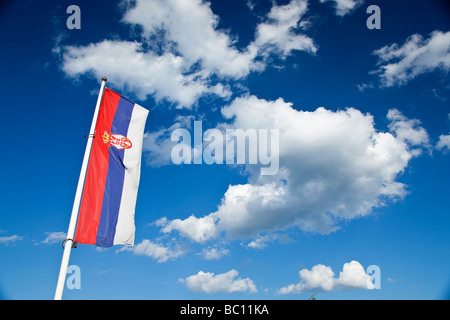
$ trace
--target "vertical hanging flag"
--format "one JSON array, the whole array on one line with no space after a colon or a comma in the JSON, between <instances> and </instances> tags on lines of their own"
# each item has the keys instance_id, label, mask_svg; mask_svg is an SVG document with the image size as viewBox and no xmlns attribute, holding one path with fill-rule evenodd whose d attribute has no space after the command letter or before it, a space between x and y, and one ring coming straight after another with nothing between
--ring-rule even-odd
<instances>
[{"instance_id":1,"label":"vertical hanging flag","mask_svg":"<svg viewBox=\"0 0 450 320\"><path fill-rule=\"evenodd\" d=\"M117 93L109 89L105 89L99 111L83 192L75 237L75 243L92 244L103 247L110 247L117 244L124 244L133 245L135 232L134 215L140 176L141 160L143 137L148 111L140 106L126 99Z\"/></svg>"}]
</instances>

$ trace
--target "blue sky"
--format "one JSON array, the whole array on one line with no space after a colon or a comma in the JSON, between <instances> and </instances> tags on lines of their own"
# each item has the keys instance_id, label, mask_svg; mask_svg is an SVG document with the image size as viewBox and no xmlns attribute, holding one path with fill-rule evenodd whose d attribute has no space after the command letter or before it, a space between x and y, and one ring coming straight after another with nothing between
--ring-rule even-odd
<instances>
[{"instance_id":1,"label":"blue sky","mask_svg":"<svg viewBox=\"0 0 450 320\"><path fill-rule=\"evenodd\" d=\"M108 78L107 86L150 110L146 126L140 184L136 210L136 246L102 249L82 244L72 251L70 263L81 269L81 289L64 289L64 299L306 299L316 292L317 299L448 299L450 295L449 179L450 135L450 8L445 1L282 0L175 1L31 1L4 1L0 7L2 116L0 120L3 140L0 215L0 299L53 299L62 255L61 243L67 230L88 132L102 75ZM205 129L279 129L279 171L273 175L260 175L261 164L173 164L171 134L177 127L193 131L193 121L201 121ZM81 29L68 29L66 8L73 4L80 6ZM377 4L381 13L381 29L367 29L368 6ZM380 289L368 285L369 266L379 266Z\"/></svg>"}]
</instances>

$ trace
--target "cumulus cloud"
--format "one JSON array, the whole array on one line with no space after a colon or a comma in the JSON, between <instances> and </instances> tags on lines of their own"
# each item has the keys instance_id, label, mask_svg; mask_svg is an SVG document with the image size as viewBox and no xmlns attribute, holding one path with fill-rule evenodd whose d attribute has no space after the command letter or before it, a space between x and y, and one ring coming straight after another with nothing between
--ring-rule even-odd
<instances>
[{"instance_id":1,"label":"cumulus cloud","mask_svg":"<svg viewBox=\"0 0 450 320\"><path fill-rule=\"evenodd\" d=\"M175 219L171 221L167 221L166 225L162 228L161 232L169 233L176 230L183 236L191 239L194 241L202 243L209 239L214 238L217 234L216 224L216 219L212 216L207 216L200 218L198 218L192 215L184 220L179 219Z\"/></svg>"},{"instance_id":2,"label":"cumulus cloud","mask_svg":"<svg viewBox=\"0 0 450 320\"><path fill-rule=\"evenodd\" d=\"M293 0L287 5L273 6L266 19L257 26L255 38L246 48L238 48L230 32L218 29L219 17L212 12L209 2L198 0L139 0L123 2L125 10L122 22L136 29L137 41L107 40L82 46L62 46L58 53L62 55L62 70L69 76L75 78L83 74L92 74L96 77L107 75L114 85L129 88L142 99L151 94L158 100L165 99L180 108L191 108L201 96L212 95L227 99L232 94L227 86L221 83L233 79L242 79L254 71L263 71L267 66L267 57L274 54L284 57L297 50L313 53L317 50L312 39L299 32L302 17L306 11L306 0Z\"/></svg>"},{"instance_id":3,"label":"cumulus cloud","mask_svg":"<svg viewBox=\"0 0 450 320\"><path fill-rule=\"evenodd\" d=\"M339 230L339 222L369 215L375 208L385 206L388 202L404 198L408 193L406 185L397 181L412 158L420 154L421 149L428 148L428 135L417 120L408 118L395 109L391 109L387 116L389 123L387 132L376 130L373 117L352 108L336 111L319 108L314 111L299 111L281 98L275 101L269 101L250 96L238 98L222 109L223 116L232 121L231 126L245 130L249 128L279 128L279 146L280 168L277 174L270 176L260 175L259 165L246 165L250 180L247 184L230 185L216 211L200 218L193 215L185 219L165 220L161 231L165 233L176 231L181 235L193 241L203 243L223 235L230 239L256 237L295 227L305 231L328 233ZM264 238L256 238L251 247L257 248L265 245Z\"/></svg>"},{"instance_id":4,"label":"cumulus cloud","mask_svg":"<svg viewBox=\"0 0 450 320\"><path fill-rule=\"evenodd\" d=\"M293 294L308 291L327 291L340 290L363 289L374 289L374 286L369 275L365 271L362 265L357 261L354 260L348 263L345 263L342 270L337 278L331 267L320 264L312 267L311 270L303 269L299 271L300 282L296 284L290 284L278 290L278 294Z\"/></svg>"},{"instance_id":5,"label":"cumulus cloud","mask_svg":"<svg viewBox=\"0 0 450 320\"><path fill-rule=\"evenodd\" d=\"M320 0L321 3L328 2L334 2L336 13L336 15L341 16L348 14L364 2L364 0Z\"/></svg>"},{"instance_id":6,"label":"cumulus cloud","mask_svg":"<svg viewBox=\"0 0 450 320\"><path fill-rule=\"evenodd\" d=\"M243 279L239 278L235 278L240 274L235 270L233 269L225 273L214 275L214 273L200 271L196 274L190 276L185 279L180 279L180 282L185 283L189 290L196 292L213 293L224 292L222 293L243 292L257 293L256 287L252 280L248 278Z\"/></svg>"},{"instance_id":7,"label":"cumulus cloud","mask_svg":"<svg viewBox=\"0 0 450 320\"><path fill-rule=\"evenodd\" d=\"M450 32L433 31L427 39L418 34L411 35L401 47L396 43L385 46L373 52L379 59L378 64L380 68L373 73L378 74L382 85L388 87L405 84L411 80L422 74L436 70L440 70L447 73L450 68Z\"/></svg>"},{"instance_id":8,"label":"cumulus cloud","mask_svg":"<svg viewBox=\"0 0 450 320\"><path fill-rule=\"evenodd\" d=\"M204 69L220 75L236 77L241 77L247 74L253 66L251 62L255 54L250 52L241 52L234 47L232 38L226 32L216 29L220 19L212 12L209 2L198 0L156 0L150 1L138 0L131 6L122 19L129 24L142 26L144 35L148 40L164 31L164 44L174 46L173 50L180 53L187 65L192 65L200 61Z\"/></svg>"},{"instance_id":9,"label":"cumulus cloud","mask_svg":"<svg viewBox=\"0 0 450 320\"><path fill-rule=\"evenodd\" d=\"M202 95L220 92L213 86L208 85L200 72L187 73L189 67L185 65L183 57L177 56L169 52L159 55L144 50L142 44L137 42L114 40L105 40L98 43L94 43L83 47L73 46L65 46L62 69L67 75L74 77L90 72L98 78L105 75L117 86L125 86L136 93L140 99L145 99L147 95L153 95L158 100L164 99L182 106L192 106Z\"/></svg>"}]
</instances>

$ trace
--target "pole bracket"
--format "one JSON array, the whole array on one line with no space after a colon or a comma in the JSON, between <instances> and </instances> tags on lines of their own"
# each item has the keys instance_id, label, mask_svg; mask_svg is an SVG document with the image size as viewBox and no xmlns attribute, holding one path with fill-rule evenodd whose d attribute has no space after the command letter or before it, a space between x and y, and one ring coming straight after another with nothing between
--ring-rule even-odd
<instances>
[{"instance_id":1,"label":"pole bracket","mask_svg":"<svg viewBox=\"0 0 450 320\"><path fill-rule=\"evenodd\" d=\"M71 240L72 242L72 248L77 248L77 244L75 243L73 239L67 238L69 239L65 239L62 243L62 248L65 249L65 245L66 241Z\"/></svg>"}]
</instances>

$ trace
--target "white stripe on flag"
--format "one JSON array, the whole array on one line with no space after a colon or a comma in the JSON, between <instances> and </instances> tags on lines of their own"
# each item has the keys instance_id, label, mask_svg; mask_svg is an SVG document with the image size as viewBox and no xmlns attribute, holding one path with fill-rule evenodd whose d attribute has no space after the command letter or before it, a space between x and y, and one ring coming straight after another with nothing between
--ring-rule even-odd
<instances>
[{"instance_id":1,"label":"white stripe on flag","mask_svg":"<svg viewBox=\"0 0 450 320\"><path fill-rule=\"evenodd\" d=\"M148 110L136 104L135 103L128 130L127 137L132 143L132 147L124 151L124 156L123 163L125 167L123 190L114 240L114 245L121 244L134 245L135 229L135 209L140 176L142 148L144 129L148 114Z\"/></svg>"}]
</instances>

